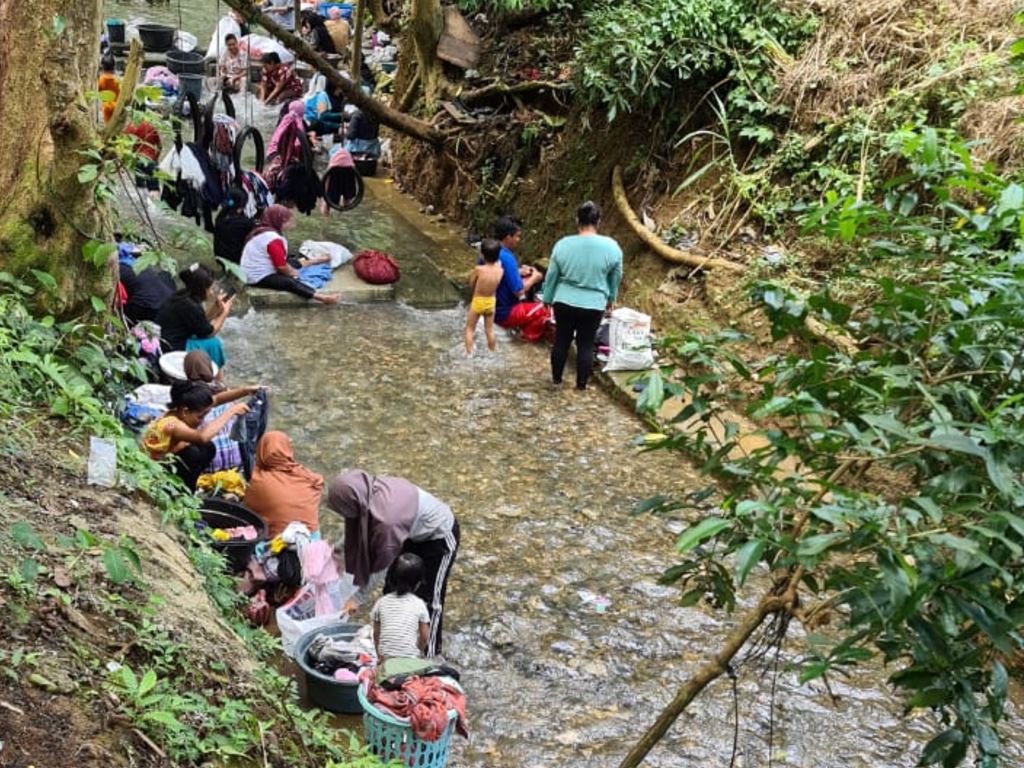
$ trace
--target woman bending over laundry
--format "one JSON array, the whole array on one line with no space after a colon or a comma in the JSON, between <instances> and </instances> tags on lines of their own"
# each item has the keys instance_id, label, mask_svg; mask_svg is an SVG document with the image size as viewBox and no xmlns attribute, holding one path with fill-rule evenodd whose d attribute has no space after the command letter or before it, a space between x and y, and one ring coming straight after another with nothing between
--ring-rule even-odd
<instances>
[{"instance_id":1,"label":"woman bending over laundry","mask_svg":"<svg viewBox=\"0 0 1024 768\"><path fill-rule=\"evenodd\" d=\"M385 595L396 591L393 575L387 572L398 557L405 553L415 554L423 560L423 578L414 593L428 606L430 622L426 654L429 658L442 652L443 611L448 578L458 550L460 534L459 525L450 507L429 493L403 478L388 476L373 476L361 470L352 470L336 476L329 485L328 506L343 517L345 522L345 570L353 574L354 583L359 589L343 610L350 613L366 600L379 584L383 583Z\"/></svg>"},{"instance_id":2,"label":"woman bending over laundry","mask_svg":"<svg viewBox=\"0 0 1024 768\"><path fill-rule=\"evenodd\" d=\"M288 244L283 232L295 224L292 210L276 204L267 208L261 216L260 225L250 233L241 257L241 266L246 275L247 283L263 288L290 292L306 299L311 299L326 304L338 304L339 296L320 293L298 280L299 271L288 260ZM326 256L307 260L306 265L329 263L331 257Z\"/></svg>"},{"instance_id":3,"label":"woman bending over laundry","mask_svg":"<svg viewBox=\"0 0 1024 768\"><path fill-rule=\"evenodd\" d=\"M272 539L284 531L291 522L301 522L312 532L318 530L320 505L324 481L322 477L296 462L291 444L287 435L279 431L268 431L259 441L256 453L256 465L245 498L245 504L268 524L268 538Z\"/></svg>"},{"instance_id":4,"label":"woman bending over laundry","mask_svg":"<svg viewBox=\"0 0 1024 768\"><path fill-rule=\"evenodd\" d=\"M210 423L203 425L204 419L215 403L214 395L206 384L186 381L174 383L171 388L171 399L168 410L164 415L150 423L143 435L143 444L152 459L160 460L168 456L174 456L173 470L190 490L195 490L198 477L203 473L214 458L216 451L212 441L230 419L248 412L248 406L242 402L233 405ZM239 398L249 394L249 388L222 393L223 397Z\"/></svg>"}]
</instances>

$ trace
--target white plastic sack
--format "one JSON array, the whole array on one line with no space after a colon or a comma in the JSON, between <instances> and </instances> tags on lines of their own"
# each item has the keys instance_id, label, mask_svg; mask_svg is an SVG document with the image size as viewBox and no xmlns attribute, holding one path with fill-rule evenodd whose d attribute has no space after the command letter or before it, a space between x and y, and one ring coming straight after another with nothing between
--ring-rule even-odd
<instances>
[{"instance_id":1,"label":"white plastic sack","mask_svg":"<svg viewBox=\"0 0 1024 768\"><path fill-rule=\"evenodd\" d=\"M87 482L92 485L97 485L107 487L112 487L116 484L117 472L117 460L116 445L112 441L91 435L90 440L90 450L87 468Z\"/></svg>"},{"instance_id":2,"label":"white plastic sack","mask_svg":"<svg viewBox=\"0 0 1024 768\"><path fill-rule=\"evenodd\" d=\"M655 362L651 342L651 317L630 308L621 308L613 311L611 315L609 338L609 356L603 371L636 371L650 369Z\"/></svg>"},{"instance_id":3,"label":"white plastic sack","mask_svg":"<svg viewBox=\"0 0 1024 768\"><path fill-rule=\"evenodd\" d=\"M240 47L247 52L250 61L257 62L264 54L272 51L277 52L283 64L289 64L295 61L294 54L272 38L254 33L240 39Z\"/></svg>"},{"instance_id":4,"label":"white plastic sack","mask_svg":"<svg viewBox=\"0 0 1024 768\"><path fill-rule=\"evenodd\" d=\"M281 637L283 650L289 657L293 657L295 645L302 635L315 629L345 620L346 617L340 614L341 608L357 591L351 574L345 573L340 576L336 591L333 584L331 591L332 610L319 616L315 614L316 597L314 587L310 585L304 585L292 600L277 609L276 618Z\"/></svg>"},{"instance_id":5,"label":"white plastic sack","mask_svg":"<svg viewBox=\"0 0 1024 768\"><path fill-rule=\"evenodd\" d=\"M354 257L350 250L337 243L326 241L318 241L306 240L301 245L299 250L302 255L308 258L313 258L327 254L331 258L330 265L332 269L336 269L342 265L352 260Z\"/></svg>"},{"instance_id":6,"label":"white plastic sack","mask_svg":"<svg viewBox=\"0 0 1024 768\"><path fill-rule=\"evenodd\" d=\"M241 37L241 31L238 22L230 15L225 15L219 20L216 28L212 35L210 42L206 50L206 60L214 59L219 60L221 54L226 47L224 40L228 34L233 34L237 37Z\"/></svg>"}]
</instances>

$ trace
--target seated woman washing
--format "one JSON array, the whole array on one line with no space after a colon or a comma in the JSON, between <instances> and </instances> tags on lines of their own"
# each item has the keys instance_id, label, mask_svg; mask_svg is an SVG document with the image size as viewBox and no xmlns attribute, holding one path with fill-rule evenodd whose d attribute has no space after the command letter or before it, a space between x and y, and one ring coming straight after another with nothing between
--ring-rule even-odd
<instances>
[{"instance_id":1,"label":"seated woman washing","mask_svg":"<svg viewBox=\"0 0 1024 768\"><path fill-rule=\"evenodd\" d=\"M298 280L299 271L288 261L288 244L283 232L293 225L294 219L292 211L276 203L266 209L260 219L260 225L250 233L241 257L241 266L246 275L248 284L263 288L290 292L306 299L310 299L326 304L338 304L340 296L320 293ZM330 256L323 256L305 261L304 266L330 262Z\"/></svg>"},{"instance_id":2,"label":"seated woman washing","mask_svg":"<svg viewBox=\"0 0 1024 768\"><path fill-rule=\"evenodd\" d=\"M324 482L322 477L296 462L290 440L284 432L270 431L265 434L258 443L256 455L256 466L245 496L245 504L268 524L268 537L272 539L278 535L292 522L301 522L312 532L319 528L319 510Z\"/></svg>"},{"instance_id":3,"label":"seated woman washing","mask_svg":"<svg viewBox=\"0 0 1024 768\"><path fill-rule=\"evenodd\" d=\"M156 313L155 321L160 327L162 340L167 351L189 351L201 348L219 367L223 367L226 359L220 339L216 337L230 313L235 297L228 297L222 292L214 293L214 281L210 272L196 262L178 273L184 288L170 297ZM208 311L203 307L210 298L214 300Z\"/></svg>"},{"instance_id":4,"label":"seated woman washing","mask_svg":"<svg viewBox=\"0 0 1024 768\"><path fill-rule=\"evenodd\" d=\"M397 590L393 572L388 572L398 556L408 553L418 556L424 565L419 585L412 592L427 605L430 622L425 654L430 658L442 652L443 611L448 578L459 546L459 524L449 506L406 479L390 476L373 476L361 470L352 470L336 476L329 485L328 506L345 520L345 570L353 574L354 583L359 589L346 605L343 612L350 613L366 600L379 584L384 584L384 593L389 594Z\"/></svg>"},{"instance_id":5,"label":"seated woman washing","mask_svg":"<svg viewBox=\"0 0 1024 768\"><path fill-rule=\"evenodd\" d=\"M174 456L173 470L190 490L195 490L198 477L206 471L216 453L213 440L230 419L248 412L248 406L239 402L232 406L211 422L202 427L204 419L214 405L214 395L206 384L186 381L174 383L171 388L169 409L164 415L150 423L143 435L143 445L152 459L160 460L168 456ZM235 398L244 396L246 390L236 390Z\"/></svg>"},{"instance_id":6,"label":"seated woman washing","mask_svg":"<svg viewBox=\"0 0 1024 768\"><path fill-rule=\"evenodd\" d=\"M229 389L223 384L223 373L220 369L215 374L212 362L207 354L200 350L194 350L186 354L183 363L184 372L188 382L205 383L213 394L214 405L203 420L200 427L204 427L219 419L221 415L231 408L230 403L243 398L250 397L262 388L258 385ZM215 455L206 468L205 472L216 472L243 467L243 458L239 443L230 436L236 417L232 416L221 428L212 441L215 451Z\"/></svg>"}]
</instances>

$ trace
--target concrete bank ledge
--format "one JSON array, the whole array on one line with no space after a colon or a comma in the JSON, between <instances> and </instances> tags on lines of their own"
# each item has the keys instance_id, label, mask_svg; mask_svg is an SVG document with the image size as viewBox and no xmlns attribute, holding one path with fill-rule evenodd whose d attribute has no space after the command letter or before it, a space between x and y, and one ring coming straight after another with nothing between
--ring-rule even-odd
<instances>
[{"instance_id":1,"label":"concrete bank ledge","mask_svg":"<svg viewBox=\"0 0 1024 768\"><path fill-rule=\"evenodd\" d=\"M357 276L350 264L345 264L334 271L332 280L320 290L321 293L341 296L343 302L365 303L395 300L395 285L374 285L367 283ZM310 303L291 293L247 286L246 291L252 306L258 308L297 307L306 305Z\"/></svg>"}]
</instances>

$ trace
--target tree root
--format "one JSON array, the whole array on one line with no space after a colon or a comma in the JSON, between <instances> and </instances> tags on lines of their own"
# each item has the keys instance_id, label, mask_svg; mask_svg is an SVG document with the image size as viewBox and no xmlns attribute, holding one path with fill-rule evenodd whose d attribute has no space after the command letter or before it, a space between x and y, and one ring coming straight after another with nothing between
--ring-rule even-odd
<instances>
[{"instance_id":1,"label":"tree root","mask_svg":"<svg viewBox=\"0 0 1024 768\"><path fill-rule=\"evenodd\" d=\"M511 96L528 94L543 91L550 91L554 92L570 90L573 86L569 83L550 81L527 81L510 85L499 82L490 84L486 86L457 94L457 98L466 104L477 102L493 96Z\"/></svg>"},{"instance_id":2,"label":"tree root","mask_svg":"<svg viewBox=\"0 0 1024 768\"><path fill-rule=\"evenodd\" d=\"M630 206L623 186L620 166L615 166L612 173L612 193L619 211L636 234L648 247L660 256L670 262L690 266L696 269L721 269L737 272L744 272L746 267L737 263L700 254L695 250L688 252L673 248L665 243L642 224Z\"/></svg>"}]
</instances>

